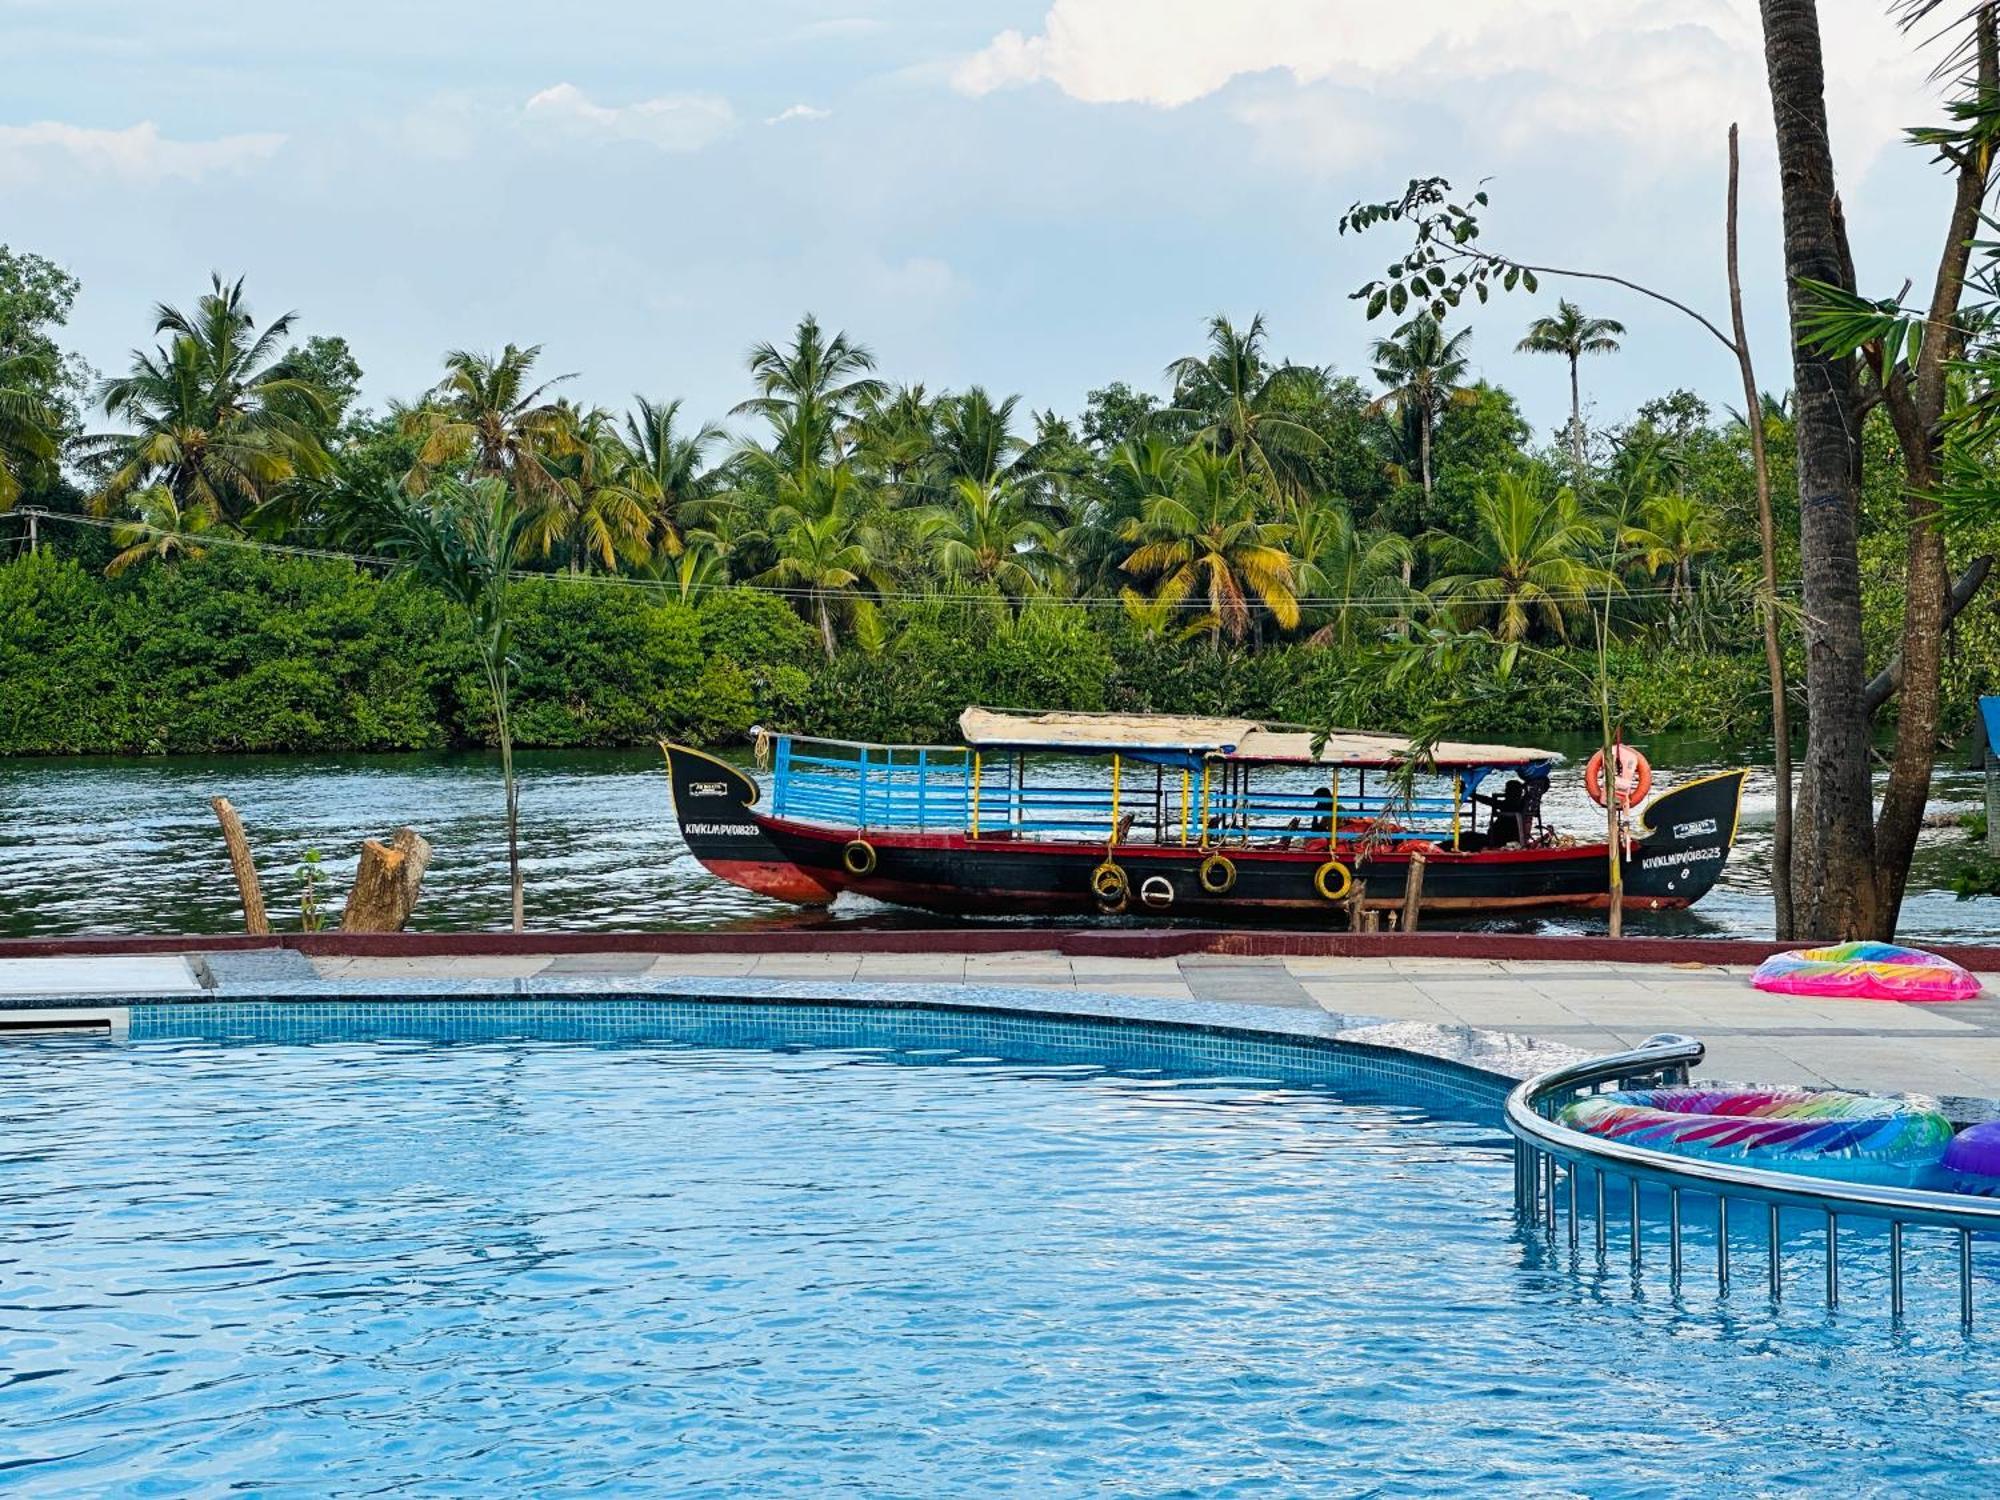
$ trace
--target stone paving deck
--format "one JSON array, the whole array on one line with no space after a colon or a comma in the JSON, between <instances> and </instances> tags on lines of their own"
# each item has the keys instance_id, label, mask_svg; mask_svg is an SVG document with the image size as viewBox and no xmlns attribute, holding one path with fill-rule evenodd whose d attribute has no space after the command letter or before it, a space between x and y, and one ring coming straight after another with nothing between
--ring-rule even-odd
<instances>
[{"instance_id":1,"label":"stone paving deck","mask_svg":"<svg viewBox=\"0 0 2000 1500\"><path fill-rule=\"evenodd\" d=\"M1936 1007L1772 996L1750 989L1745 968L1437 959L1250 958L1210 954L1164 959L1072 957L1051 950L996 953L705 955L584 954L490 958L341 958L312 960L323 978L523 978L535 975L632 975L998 984L1109 994L1308 1008L1517 1032L1590 1051L1622 1050L1661 1030L1692 1034L1708 1044L1707 1077L1731 1082L1833 1084L1874 1091L2000 1098L2000 998Z\"/></svg>"}]
</instances>

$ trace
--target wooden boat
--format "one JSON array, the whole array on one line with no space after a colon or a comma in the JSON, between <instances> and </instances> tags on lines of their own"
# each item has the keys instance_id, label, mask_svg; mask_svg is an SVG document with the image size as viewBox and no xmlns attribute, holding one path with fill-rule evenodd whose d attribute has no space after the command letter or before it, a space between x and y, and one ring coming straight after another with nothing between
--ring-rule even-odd
<instances>
[{"instance_id":1,"label":"wooden boat","mask_svg":"<svg viewBox=\"0 0 2000 1500\"><path fill-rule=\"evenodd\" d=\"M724 761L685 747L664 744L680 830L691 852L713 873L754 892L801 905L828 904L844 891L953 916L1122 914L1233 923L1260 919L1323 927L1352 922L1357 910L1399 908L1413 857L1423 856L1422 909L1468 915L1608 906L1609 844L1563 838L1543 824L1539 802L1561 755L1537 748L1440 742L1415 778L1401 774L1412 748L1395 735L1337 732L1323 739L1304 729L1223 718L1004 712L974 707L961 718L962 746L890 746L777 735L759 737L771 790ZM1629 814L1621 866L1628 909L1686 908L1713 887L1733 847L1745 775L1741 770L1701 778L1663 793Z\"/></svg>"}]
</instances>

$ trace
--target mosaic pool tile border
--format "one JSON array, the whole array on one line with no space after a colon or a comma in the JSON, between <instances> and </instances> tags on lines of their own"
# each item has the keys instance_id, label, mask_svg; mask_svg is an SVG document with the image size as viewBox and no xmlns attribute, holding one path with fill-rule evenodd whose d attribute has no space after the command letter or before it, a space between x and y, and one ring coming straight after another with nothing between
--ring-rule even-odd
<instances>
[{"instance_id":1,"label":"mosaic pool tile border","mask_svg":"<svg viewBox=\"0 0 2000 1500\"><path fill-rule=\"evenodd\" d=\"M221 978L208 996L37 996L0 999L6 1010L120 1008L130 1016L130 1037L248 1035L309 1041L368 1034L472 1039L527 1034L615 1041L647 1036L713 1045L765 1045L793 1035L800 1045L946 1047L1028 1061L1046 1060L1050 1048L1064 1061L1099 1061L1115 1067L1237 1071L1282 1081L1326 1082L1335 1074L1436 1090L1486 1106L1497 1101L1517 1080L1581 1058L1577 1050L1512 1034L1300 1009L985 985L593 975L538 976L522 979L275 979L268 972Z\"/></svg>"}]
</instances>

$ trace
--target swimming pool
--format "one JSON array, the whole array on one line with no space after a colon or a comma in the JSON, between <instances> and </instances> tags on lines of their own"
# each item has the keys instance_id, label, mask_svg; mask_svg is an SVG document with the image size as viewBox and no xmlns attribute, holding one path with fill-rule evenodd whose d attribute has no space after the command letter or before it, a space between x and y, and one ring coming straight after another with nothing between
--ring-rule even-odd
<instances>
[{"instance_id":1,"label":"swimming pool","mask_svg":"<svg viewBox=\"0 0 2000 1500\"><path fill-rule=\"evenodd\" d=\"M1635 1300L1621 1260L1583 1274L1513 1222L1510 1157L1487 1084L1394 1060L1236 1038L1003 1017L869 1015L839 1008L377 1004L134 1007L130 1041L17 1041L0 1049L0 1474L51 1492L394 1489L449 1493L675 1491L754 1495L837 1488L864 1495L1778 1490L1966 1492L1991 1481L2000 1358L1937 1320L1910 1323L1649 1286ZM1943 1280L1911 1293L1950 1304Z\"/></svg>"}]
</instances>

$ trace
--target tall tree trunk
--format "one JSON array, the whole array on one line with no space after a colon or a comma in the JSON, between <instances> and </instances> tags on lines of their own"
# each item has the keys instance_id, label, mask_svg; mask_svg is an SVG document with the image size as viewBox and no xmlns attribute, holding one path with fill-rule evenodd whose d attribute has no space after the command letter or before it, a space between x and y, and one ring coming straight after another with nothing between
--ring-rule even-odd
<instances>
[{"instance_id":1,"label":"tall tree trunk","mask_svg":"<svg viewBox=\"0 0 2000 1500\"><path fill-rule=\"evenodd\" d=\"M1577 493L1581 496L1584 486L1584 432L1580 409L1579 355L1573 352L1568 355L1572 402L1572 418L1570 426L1570 436L1573 465L1572 483Z\"/></svg>"},{"instance_id":2,"label":"tall tree trunk","mask_svg":"<svg viewBox=\"0 0 2000 1500\"><path fill-rule=\"evenodd\" d=\"M1420 455L1421 479L1426 505L1426 524L1431 523L1430 504L1433 494L1432 453L1432 432L1433 414L1427 406L1420 410Z\"/></svg>"},{"instance_id":3,"label":"tall tree trunk","mask_svg":"<svg viewBox=\"0 0 2000 1500\"><path fill-rule=\"evenodd\" d=\"M1741 285L1738 238L1740 161L1738 127L1732 122L1729 134L1729 174L1726 223L1726 249L1733 335L1745 396L1745 417L1750 436L1756 493L1763 585L1760 601L1772 718L1775 797L1772 868L1776 939L1789 942L1796 936L1793 901L1793 779L1787 687L1777 595L1778 584L1774 517L1762 402L1747 339Z\"/></svg>"},{"instance_id":4,"label":"tall tree trunk","mask_svg":"<svg viewBox=\"0 0 2000 1500\"><path fill-rule=\"evenodd\" d=\"M815 604L816 614L826 658L830 662L834 661L836 656L836 638L828 604L824 594L816 595Z\"/></svg>"},{"instance_id":5,"label":"tall tree trunk","mask_svg":"<svg viewBox=\"0 0 2000 1500\"><path fill-rule=\"evenodd\" d=\"M511 929L518 933L525 928L524 885L520 862L518 834L518 789L514 770L508 683L506 664L489 662L487 670L496 713L496 729L502 764L505 804L505 818L509 873Z\"/></svg>"},{"instance_id":6,"label":"tall tree trunk","mask_svg":"<svg viewBox=\"0 0 2000 1500\"><path fill-rule=\"evenodd\" d=\"M1808 691L1808 737L1801 796L1812 815L1794 852L1794 913L1800 930L1827 939L1867 937L1879 928L1869 756L1869 723L1862 698L1866 680L1857 535L1861 448L1853 360L1822 355L1802 338L1802 278L1853 289L1854 281L1841 218L1826 119L1823 66L1815 0L1760 0L1779 160L1788 292L1792 317L1803 595Z\"/></svg>"},{"instance_id":7,"label":"tall tree trunk","mask_svg":"<svg viewBox=\"0 0 2000 1500\"><path fill-rule=\"evenodd\" d=\"M1903 454L1905 507L1909 522L1900 656L1902 669L1895 750L1876 828L1878 938L1892 938L1931 787L1942 712L1941 683L1945 635L1951 618L1952 583L1944 541L1938 525L1950 363L1962 353L1964 338L1957 325L1968 263L1992 173L1985 147L1958 152L1955 196L1927 312L1926 338L1910 372L1879 368L1876 375ZM1994 12L1988 5L1975 18L1976 98L1985 107L2000 84L2000 44L1996 44Z\"/></svg>"}]
</instances>

